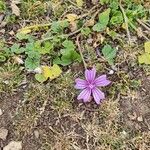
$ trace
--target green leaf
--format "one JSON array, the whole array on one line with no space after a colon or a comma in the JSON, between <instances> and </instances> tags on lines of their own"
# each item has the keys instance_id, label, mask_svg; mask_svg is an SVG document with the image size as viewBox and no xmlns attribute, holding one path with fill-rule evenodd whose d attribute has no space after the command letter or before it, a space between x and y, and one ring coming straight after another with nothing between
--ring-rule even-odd
<instances>
[{"instance_id":1,"label":"green leaf","mask_svg":"<svg viewBox=\"0 0 150 150\"><path fill-rule=\"evenodd\" d=\"M34 44L34 49L40 53L41 54L46 54L50 53L50 52L53 48L53 43L52 43L48 41L41 44L41 42L40 41L36 41Z\"/></svg>"},{"instance_id":2,"label":"green leaf","mask_svg":"<svg viewBox=\"0 0 150 150\"><path fill-rule=\"evenodd\" d=\"M119 11L115 11L112 16L111 20L110 21L111 24L114 25L122 24L123 22L123 17L121 12Z\"/></svg>"},{"instance_id":3,"label":"green leaf","mask_svg":"<svg viewBox=\"0 0 150 150\"><path fill-rule=\"evenodd\" d=\"M83 35L87 36L91 33L91 29L88 27L86 27L82 29L81 32Z\"/></svg>"},{"instance_id":4,"label":"green leaf","mask_svg":"<svg viewBox=\"0 0 150 150\"><path fill-rule=\"evenodd\" d=\"M30 38L31 36L27 34L17 33L16 36L19 40L26 40Z\"/></svg>"},{"instance_id":5,"label":"green leaf","mask_svg":"<svg viewBox=\"0 0 150 150\"><path fill-rule=\"evenodd\" d=\"M141 55L139 57L138 55L138 60L139 64L150 64L150 54L149 53L145 53Z\"/></svg>"},{"instance_id":6,"label":"green leaf","mask_svg":"<svg viewBox=\"0 0 150 150\"><path fill-rule=\"evenodd\" d=\"M25 61L25 67L28 69L32 70L36 68L40 65L40 55L38 51L30 51L26 54L28 54L28 56Z\"/></svg>"},{"instance_id":7,"label":"green leaf","mask_svg":"<svg viewBox=\"0 0 150 150\"><path fill-rule=\"evenodd\" d=\"M103 12L99 14L99 22L93 26L93 30L99 32L99 31L103 31L107 26L109 22L110 8L109 8Z\"/></svg>"},{"instance_id":8,"label":"green leaf","mask_svg":"<svg viewBox=\"0 0 150 150\"><path fill-rule=\"evenodd\" d=\"M105 58L111 66L112 65L114 64L114 59L116 56L116 54L117 50L112 48L111 46L107 44L107 45L104 46L102 50L102 52Z\"/></svg>"},{"instance_id":9,"label":"green leaf","mask_svg":"<svg viewBox=\"0 0 150 150\"><path fill-rule=\"evenodd\" d=\"M17 43L13 44L13 46L11 48L11 52L18 54L20 54L26 51L25 50L24 48L20 48L20 44L15 44Z\"/></svg>"},{"instance_id":10,"label":"green leaf","mask_svg":"<svg viewBox=\"0 0 150 150\"><path fill-rule=\"evenodd\" d=\"M144 48L145 46L145 51L146 53L150 53L150 41L146 42L145 41Z\"/></svg>"},{"instance_id":11,"label":"green leaf","mask_svg":"<svg viewBox=\"0 0 150 150\"><path fill-rule=\"evenodd\" d=\"M38 82L42 83L46 81L47 80L46 76L45 78L43 74L35 74L35 78Z\"/></svg>"},{"instance_id":12,"label":"green leaf","mask_svg":"<svg viewBox=\"0 0 150 150\"><path fill-rule=\"evenodd\" d=\"M93 31L97 31L98 32L102 31L107 27L105 25L98 23L93 26Z\"/></svg>"},{"instance_id":13,"label":"green leaf","mask_svg":"<svg viewBox=\"0 0 150 150\"><path fill-rule=\"evenodd\" d=\"M28 69L33 70L38 67L39 67L40 64L40 60L39 59L35 59L33 58L27 57L25 61L25 67Z\"/></svg>"},{"instance_id":14,"label":"green leaf","mask_svg":"<svg viewBox=\"0 0 150 150\"><path fill-rule=\"evenodd\" d=\"M75 46L72 41L68 40L65 40L62 44L65 48L73 50L75 49Z\"/></svg>"},{"instance_id":15,"label":"green leaf","mask_svg":"<svg viewBox=\"0 0 150 150\"><path fill-rule=\"evenodd\" d=\"M109 8L100 14L99 15L99 22L103 25L107 26L107 25L109 21L110 10L112 9Z\"/></svg>"},{"instance_id":16,"label":"green leaf","mask_svg":"<svg viewBox=\"0 0 150 150\"><path fill-rule=\"evenodd\" d=\"M63 32L64 28L68 27L69 25L70 24L66 21L56 21L58 22L54 21L51 26L51 30L55 33L59 33Z\"/></svg>"}]
</instances>

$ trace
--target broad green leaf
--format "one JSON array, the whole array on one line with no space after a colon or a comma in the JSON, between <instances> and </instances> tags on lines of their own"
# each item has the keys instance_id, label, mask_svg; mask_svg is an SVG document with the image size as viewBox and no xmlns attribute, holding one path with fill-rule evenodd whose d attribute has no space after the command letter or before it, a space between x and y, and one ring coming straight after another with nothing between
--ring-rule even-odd
<instances>
[{"instance_id":1,"label":"broad green leaf","mask_svg":"<svg viewBox=\"0 0 150 150\"><path fill-rule=\"evenodd\" d=\"M38 41L34 43L35 50L39 52L41 54L45 54L50 53L50 52L53 48L53 43L48 42L50 41L44 42L42 45L40 41Z\"/></svg>"},{"instance_id":2,"label":"broad green leaf","mask_svg":"<svg viewBox=\"0 0 150 150\"><path fill-rule=\"evenodd\" d=\"M102 52L105 58L111 66L112 65L114 64L114 59L116 56L116 51L117 53L116 49L112 48L111 46L107 44L107 45L104 46L102 50Z\"/></svg>"},{"instance_id":3,"label":"broad green leaf","mask_svg":"<svg viewBox=\"0 0 150 150\"><path fill-rule=\"evenodd\" d=\"M38 59L27 57L25 61L25 67L28 69L33 70L38 67L39 67L40 63L40 60Z\"/></svg>"},{"instance_id":4,"label":"broad green leaf","mask_svg":"<svg viewBox=\"0 0 150 150\"><path fill-rule=\"evenodd\" d=\"M145 51L146 53L150 53L150 41L146 42L145 41L144 48L145 46Z\"/></svg>"},{"instance_id":5,"label":"broad green leaf","mask_svg":"<svg viewBox=\"0 0 150 150\"><path fill-rule=\"evenodd\" d=\"M110 10L112 9L109 8L100 14L99 15L99 20L100 24L107 26L107 25L109 21Z\"/></svg>"},{"instance_id":6,"label":"broad green leaf","mask_svg":"<svg viewBox=\"0 0 150 150\"><path fill-rule=\"evenodd\" d=\"M36 51L32 50L34 51L29 51L27 54L29 55L27 56L33 59L38 60L40 59L40 55L38 51Z\"/></svg>"},{"instance_id":7,"label":"broad green leaf","mask_svg":"<svg viewBox=\"0 0 150 150\"><path fill-rule=\"evenodd\" d=\"M138 62L141 64L150 64L150 54L149 53L145 53L139 56L138 57Z\"/></svg>"},{"instance_id":8,"label":"broad green leaf","mask_svg":"<svg viewBox=\"0 0 150 150\"><path fill-rule=\"evenodd\" d=\"M82 1L84 0L76 0L77 5L80 7L82 7L84 2Z\"/></svg>"},{"instance_id":9,"label":"broad green leaf","mask_svg":"<svg viewBox=\"0 0 150 150\"><path fill-rule=\"evenodd\" d=\"M51 26L52 31L55 33L60 33L64 30L63 29L69 26L69 23L66 21L54 21Z\"/></svg>"},{"instance_id":10,"label":"broad green leaf","mask_svg":"<svg viewBox=\"0 0 150 150\"><path fill-rule=\"evenodd\" d=\"M38 82L42 83L46 81L48 79L44 77L43 74L35 74L35 78Z\"/></svg>"},{"instance_id":11,"label":"broad green leaf","mask_svg":"<svg viewBox=\"0 0 150 150\"><path fill-rule=\"evenodd\" d=\"M123 17L121 12L119 11L115 11L112 16L111 20L110 21L111 24L114 25L122 24L123 22Z\"/></svg>"},{"instance_id":12,"label":"broad green leaf","mask_svg":"<svg viewBox=\"0 0 150 150\"><path fill-rule=\"evenodd\" d=\"M93 31L97 31L98 32L102 31L107 27L105 25L98 23L93 26Z\"/></svg>"},{"instance_id":13,"label":"broad green leaf","mask_svg":"<svg viewBox=\"0 0 150 150\"><path fill-rule=\"evenodd\" d=\"M68 40L65 40L62 44L65 48L73 50L72 49L74 50L75 48L75 46L72 41Z\"/></svg>"},{"instance_id":14,"label":"broad green leaf","mask_svg":"<svg viewBox=\"0 0 150 150\"><path fill-rule=\"evenodd\" d=\"M62 58L57 57L54 61L55 64L60 64L64 66L68 65L74 62L75 61L80 61L81 59L80 55L75 51L75 46L72 41L68 40L65 40L62 44L64 47L65 48L60 50L62 51L60 51L62 56L60 57Z\"/></svg>"},{"instance_id":15,"label":"broad green leaf","mask_svg":"<svg viewBox=\"0 0 150 150\"><path fill-rule=\"evenodd\" d=\"M107 26L109 22L110 8L109 8L103 12L99 14L99 22L97 23L93 26L93 30L99 32L104 30Z\"/></svg>"},{"instance_id":16,"label":"broad green leaf","mask_svg":"<svg viewBox=\"0 0 150 150\"><path fill-rule=\"evenodd\" d=\"M11 48L11 52L18 54L20 54L24 52L25 52L25 48L21 47L23 48L20 48L20 44L16 44L16 42Z\"/></svg>"}]
</instances>

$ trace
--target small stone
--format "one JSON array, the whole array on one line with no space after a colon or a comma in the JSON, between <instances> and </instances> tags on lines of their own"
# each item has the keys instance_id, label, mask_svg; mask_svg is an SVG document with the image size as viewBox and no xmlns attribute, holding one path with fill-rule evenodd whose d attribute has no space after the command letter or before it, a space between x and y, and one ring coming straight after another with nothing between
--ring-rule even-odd
<instances>
[{"instance_id":1,"label":"small stone","mask_svg":"<svg viewBox=\"0 0 150 150\"><path fill-rule=\"evenodd\" d=\"M36 129L34 132L35 137L38 138L39 138L39 133Z\"/></svg>"},{"instance_id":2,"label":"small stone","mask_svg":"<svg viewBox=\"0 0 150 150\"><path fill-rule=\"evenodd\" d=\"M0 111L0 117L3 113L3 112L1 108Z\"/></svg>"},{"instance_id":3,"label":"small stone","mask_svg":"<svg viewBox=\"0 0 150 150\"><path fill-rule=\"evenodd\" d=\"M8 130L4 128L0 128L0 139L5 140L6 140L8 134Z\"/></svg>"},{"instance_id":4,"label":"small stone","mask_svg":"<svg viewBox=\"0 0 150 150\"><path fill-rule=\"evenodd\" d=\"M114 70L110 70L108 74L111 75L113 75L114 74Z\"/></svg>"},{"instance_id":5,"label":"small stone","mask_svg":"<svg viewBox=\"0 0 150 150\"><path fill-rule=\"evenodd\" d=\"M22 142L21 141L15 142L17 141L12 141L6 146L5 146L3 150L21 150L22 148Z\"/></svg>"},{"instance_id":6,"label":"small stone","mask_svg":"<svg viewBox=\"0 0 150 150\"><path fill-rule=\"evenodd\" d=\"M141 122L143 121L143 118L144 117L141 116L137 117L137 119L140 123Z\"/></svg>"}]
</instances>

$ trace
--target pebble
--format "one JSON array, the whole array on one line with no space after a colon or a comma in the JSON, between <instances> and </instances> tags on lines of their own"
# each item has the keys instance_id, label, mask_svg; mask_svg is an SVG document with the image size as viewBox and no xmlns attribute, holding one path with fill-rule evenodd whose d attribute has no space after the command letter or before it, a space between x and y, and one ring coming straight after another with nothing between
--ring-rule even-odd
<instances>
[{"instance_id":1,"label":"pebble","mask_svg":"<svg viewBox=\"0 0 150 150\"><path fill-rule=\"evenodd\" d=\"M35 137L38 138L39 138L39 133L36 129L34 132Z\"/></svg>"},{"instance_id":2,"label":"pebble","mask_svg":"<svg viewBox=\"0 0 150 150\"><path fill-rule=\"evenodd\" d=\"M3 113L3 112L1 108L0 111L0 117Z\"/></svg>"},{"instance_id":3,"label":"pebble","mask_svg":"<svg viewBox=\"0 0 150 150\"><path fill-rule=\"evenodd\" d=\"M0 127L0 139L4 140L2 141L6 140L8 134L8 130L2 127L1 129Z\"/></svg>"},{"instance_id":4,"label":"pebble","mask_svg":"<svg viewBox=\"0 0 150 150\"><path fill-rule=\"evenodd\" d=\"M20 141L11 141L8 145L3 148L3 150L22 150L22 142Z\"/></svg>"}]
</instances>

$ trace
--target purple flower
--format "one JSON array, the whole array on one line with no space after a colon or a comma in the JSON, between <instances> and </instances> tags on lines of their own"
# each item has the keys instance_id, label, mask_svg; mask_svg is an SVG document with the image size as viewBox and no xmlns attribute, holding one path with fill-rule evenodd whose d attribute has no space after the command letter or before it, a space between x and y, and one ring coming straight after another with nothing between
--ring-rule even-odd
<instances>
[{"instance_id":1,"label":"purple flower","mask_svg":"<svg viewBox=\"0 0 150 150\"><path fill-rule=\"evenodd\" d=\"M81 100L82 98L83 102L88 102L90 98L91 94L92 95L94 99L97 104L100 104L101 100L104 99L105 99L105 95L101 90L100 91L98 87L103 87L108 85L112 82L107 79L106 75L102 75L96 78L96 69L94 68L90 70L85 70L85 76L86 80L85 80L78 78L74 81L76 82L75 88L78 89L82 90L82 92L78 95L77 99L80 100Z\"/></svg>"}]
</instances>

